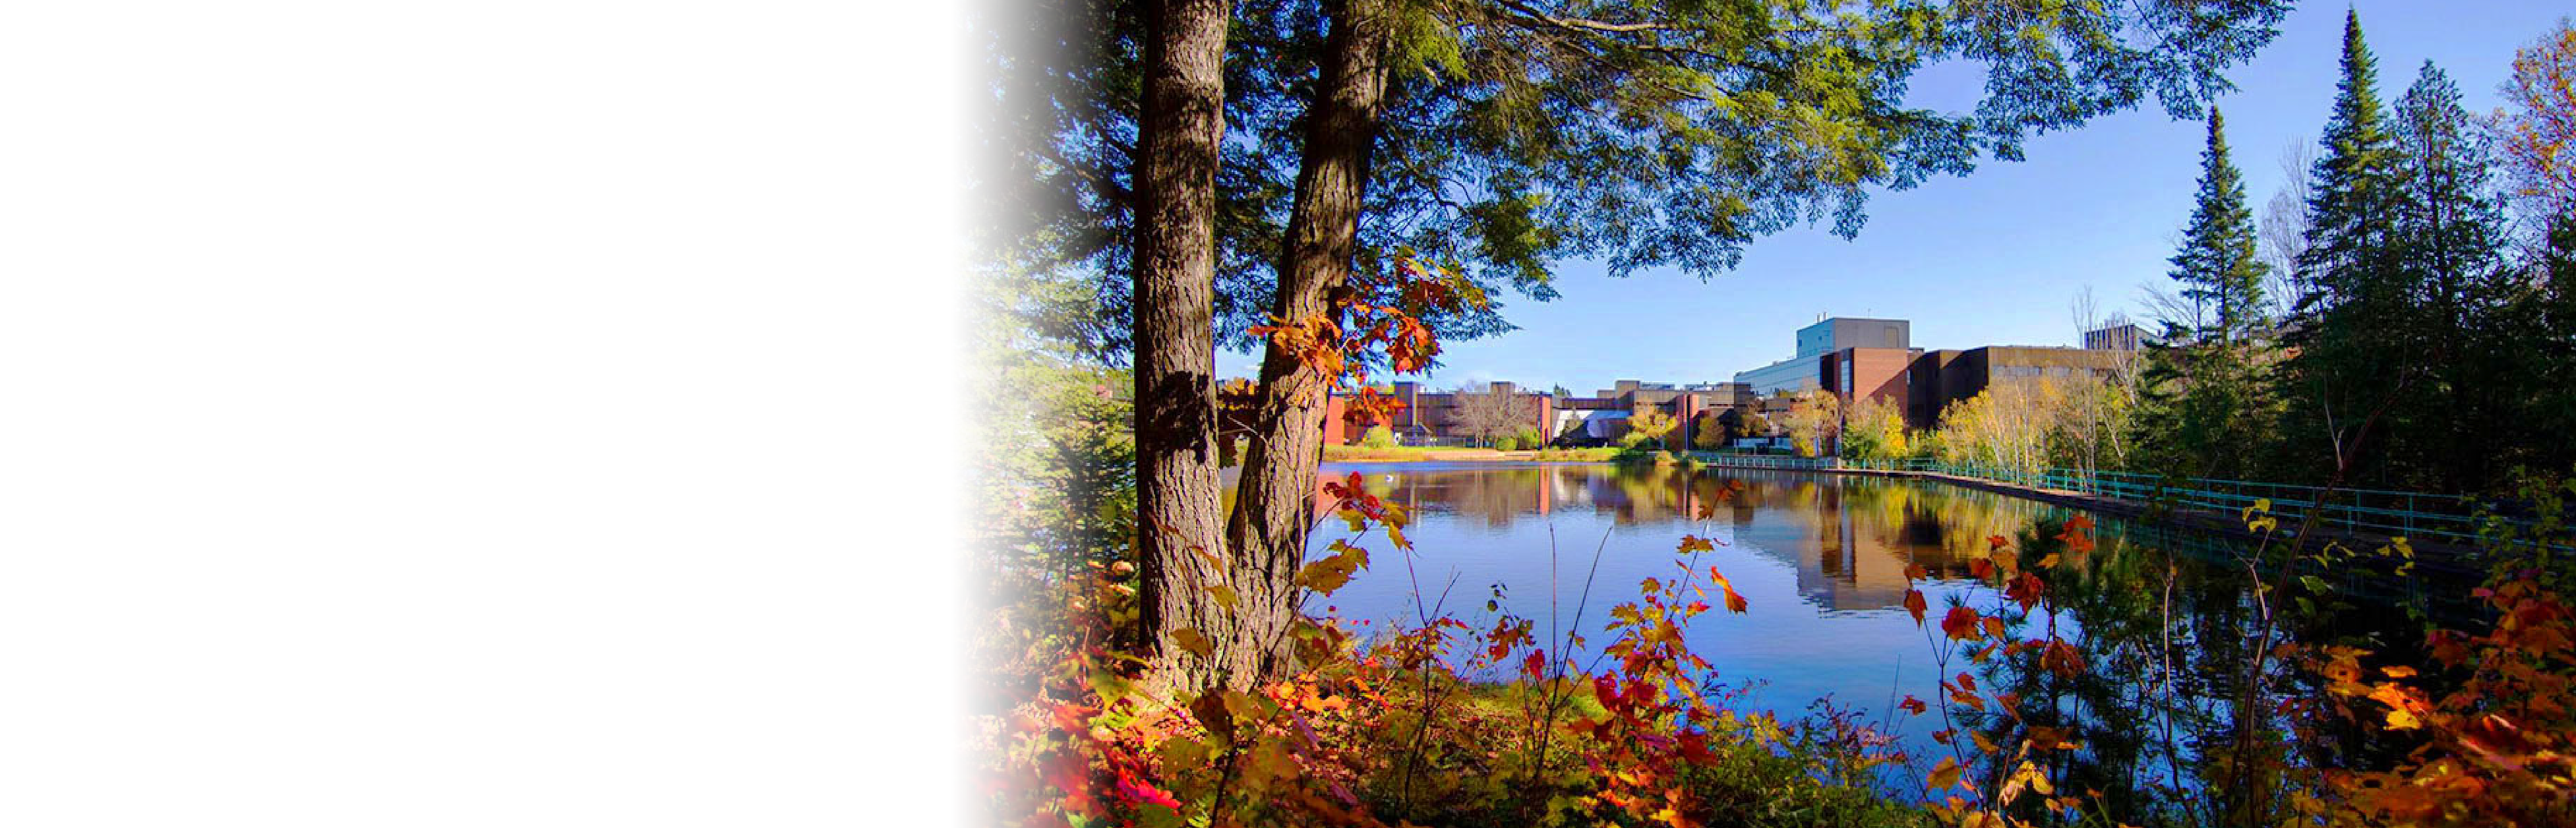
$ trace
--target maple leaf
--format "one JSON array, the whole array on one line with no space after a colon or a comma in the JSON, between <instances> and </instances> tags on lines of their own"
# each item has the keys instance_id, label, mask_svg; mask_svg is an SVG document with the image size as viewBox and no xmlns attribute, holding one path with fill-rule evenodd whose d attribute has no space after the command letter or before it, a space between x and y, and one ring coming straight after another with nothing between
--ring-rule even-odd
<instances>
[{"instance_id":1,"label":"maple leaf","mask_svg":"<svg viewBox=\"0 0 2576 828\"><path fill-rule=\"evenodd\" d=\"M1737 613L1744 613L1748 611L1749 603L1732 587L1731 582L1712 568L1711 576L1713 580L1722 590L1724 594L1724 599L1729 611Z\"/></svg>"},{"instance_id":2,"label":"maple leaf","mask_svg":"<svg viewBox=\"0 0 2576 828\"><path fill-rule=\"evenodd\" d=\"M1952 757L1943 757L1931 772L1927 784L1927 791L1937 791L1955 786L1958 782L1963 770Z\"/></svg>"},{"instance_id":3,"label":"maple leaf","mask_svg":"<svg viewBox=\"0 0 2576 828\"><path fill-rule=\"evenodd\" d=\"M1980 637L1979 622L1983 619L1975 610L1962 606L1950 608L1942 623L1943 630L1953 640L1976 640Z\"/></svg>"},{"instance_id":4,"label":"maple leaf","mask_svg":"<svg viewBox=\"0 0 2576 828\"><path fill-rule=\"evenodd\" d=\"M1922 624L1925 620L1928 607L1924 595L1918 590L1908 589L1904 596L1903 604L1918 625Z\"/></svg>"},{"instance_id":5,"label":"maple leaf","mask_svg":"<svg viewBox=\"0 0 2576 828\"><path fill-rule=\"evenodd\" d=\"M1368 559L1365 550L1336 542L1336 548L1342 549L1340 553L1305 565L1296 576L1296 583L1322 594L1330 594L1345 585L1357 570L1365 567Z\"/></svg>"}]
</instances>

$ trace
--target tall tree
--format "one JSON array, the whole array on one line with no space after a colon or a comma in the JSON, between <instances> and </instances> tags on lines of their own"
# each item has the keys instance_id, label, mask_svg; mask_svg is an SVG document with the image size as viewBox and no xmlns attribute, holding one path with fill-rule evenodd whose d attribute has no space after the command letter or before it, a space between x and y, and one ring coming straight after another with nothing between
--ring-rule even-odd
<instances>
[{"instance_id":1,"label":"tall tree","mask_svg":"<svg viewBox=\"0 0 2576 828\"><path fill-rule=\"evenodd\" d=\"M2300 262L2316 286L2301 302L2284 341L2297 351L2284 373L2282 394L2290 405L2285 427L2285 454L2277 467L2306 470L2315 478L2343 477L2354 471L2385 407L2421 377L2422 362L2407 351L2418 344L2395 335L2407 326L2412 308L2393 249L2401 195L2394 180L2395 152L2376 89L2376 68L2355 12L2347 12L2336 100L2320 143L2324 153L2312 172L2311 243Z\"/></svg>"},{"instance_id":2,"label":"tall tree","mask_svg":"<svg viewBox=\"0 0 2576 828\"><path fill-rule=\"evenodd\" d=\"M2242 178L2230 159L2221 112L2211 109L2194 206L2180 249L2170 260L2180 296L2193 310L2187 318L2166 320L2164 335L2151 347L2150 398L2163 411L2150 435L2162 448L2163 459L2189 472L2235 478L2250 471L2243 462L2260 428L2266 407L2257 365L2271 326L2264 290L2268 266L2258 258L2255 226Z\"/></svg>"},{"instance_id":3,"label":"tall tree","mask_svg":"<svg viewBox=\"0 0 2576 828\"><path fill-rule=\"evenodd\" d=\"M1222 607L1195 597L1229 576L1218 554L1223 548L1211 314L1215 265L1214 178L1224 131L1222 61L1231 9L1225 0L1154 0L1145 18L1146 57L1135 182L1137 225L1133 254L1136 409L1140 551L1142 579L1165 587L1143 597L1143 630L1163 654L1179 652L1163 640L1176 629L1224 627ZM1231 666L1223 658L1168 659L1163 679L1195 684Z\"/></svg>"},{"instance_id":4,"label":"tall tree","mask_svg":"<svg viewBox=\"0 0 2576 828\"><path fill-rule=\"evenodd\" d=\"M2207 134L2193 210L2181 250L2170 260L2174 266L2171 276L2183 285L2181 295L2211 307L2211 327L2191 334L2226 344L2244 343L2258 335L2269 320L2263 319L2265 265L2257 256L2255 227L2242 177L2230 159L2221 111L2213 107L2207 120Z\"/></svg>"},{"instance_id":5,"label":"tall tree","mask_svg":"<svg viewBox=\"0 0 2576 828\"><path fill-rule=\"evenodd\" d=\"M2512 109L2498 111L2495 116L2504 138L2504 156L2518 195L2528 207L2527 212L2545 235L2549 221L2576 211L2576 27L2563 17L2555 29L2516 53L2512 73L2500 92Z\"/></svg>"},{"instance_id":6,"label":"tall tree","mask_svg":"<svg viewBox=\"0 0 2576 828\"><path fill-rule=\"evenodd\" d=\"M2428 61L2398 104L2393 132L2400 214L2395 241L2403 282L2418 303L2411 328L2427 363L2421 388L2401 399L2389 433L2390 461L2409 483L2445 491L2471 491L2493 483L2499 465L2524 436L2550 440L2550 436L2522 434L2523 379L2539 366L2525 365L2533 332L2513 306L2517 292L2502 257L2507 245L2504 207L2491 180L2495 162L2488 135L2462 106L2460 92L2445 73Z\"/></svg>"},{"instance_id":7,"label":"tall tree","mask_svg":"<svg viewBox=\"0 0 2576 828\"><path fill-rule=\"evenodd\" d=\"M1553 295L1551 263L1570 256L1604 260L1616 276L1668 265L1704 277L1732 268L1752 238L1829 217L1838 234L1858 233L1869 191L1908 188L1936 174L1967 174L1983 158L2019 159L2025 138L2157 99L2184 116L2227 86L2220 73L2269 40L2288 5L2282 0L2197 4L2003 4L1963 0L1850 7L1781 1L1689 4L1610 0L1240 0L1223 70L1224 114L1244 139L1218 141L1206 176L1214 271L1206 319L1215 341L1250 346L1256 324L1325 331L1356 293L1353 274L1386 274L1402 252L1457 276L1457 289L1478 299L1503 286L1540 300ZM1045 145L1015 148L1053 189L1033 205L1055 251L1102 277L1099 300L1145 318L1165 313L1147 242L1115 243L1162 232L1156 98L1172 39L1167 0L1054 0L1083 46L1066 59L1019 68L1046 81L1005 88L1043 105ZM1208 676L1247 684L1276 666L1271 646L1301 600L1293 581L1312 516L1317 425L1330 376L1282 341L1264 344L1262 400L1223 543L1210 546L1239 595L1235 620L1217 629ZM1907 81L1920 66L1956 59L1984 66L1988 96L1968 113L1905 108ZM1151 403L1146 352L1194 346L1194 339L1147 343L1178 328L1091 331L1104 355L1134 354L1140 369L1139 420L1187 424ZM1148 604L1198 602L1197 611L1164 610L1164 627L1217 616L1209 591L1148 566ZM1443 337L1507 330L1492 301L1465 301L1422 320ZM1178 504L1145 497L1145 531L1197 538L1198 514L1166 514Z\"/></svg>"}]
</instances>

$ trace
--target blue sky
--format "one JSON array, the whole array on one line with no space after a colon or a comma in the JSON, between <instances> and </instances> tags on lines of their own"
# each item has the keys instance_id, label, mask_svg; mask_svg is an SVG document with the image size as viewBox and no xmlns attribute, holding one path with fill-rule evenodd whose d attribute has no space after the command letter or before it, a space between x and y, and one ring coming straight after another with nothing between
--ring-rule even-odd
<instances>
[{"instance_id":1,"label":"blue sky","mask_svg":"<svg viewBox=\"0 0 2576 828\"><path fill-rule=\"evenodd\" d=\"M1445 343L1441 366L1422 380L1437 387L1496 379L1587 393L1620 378L1682 382L1717 381L1792 355L1794 330L1823 315L1909 318L1916 347L1963 348L1991 344L2074 344L2071 303L2089 287L2102 311L2147 316L2143 290L2166 282L2167 259L2189 210L2203 131L2198 121L2174 121L2152 103L2142 109L2098 119L2081 129L2032 139L2024 162L1986 162L1971 177L1938 178L1908 191L1874 194L1868 223L1856 240L1844 241L1818 226L1756 240L1738 270L1703 282L1667 269L1614 280L1594 261L1565 261L1557 269L1561 298L1541 303L1510 295L1503 314L1521 330L1483 339ZM2314 146L2333 98L2344 3L2301 3L2260 56L2230 74L2239 89L2221 101L2232 151L2257 212L2284 178L2279 159L2291 145ZM2381 99L2392 104L2428 58L2459 83L2473 112L2490 111L2516 51L2573 11L2564 1L2365 2L2354 3L2379 66ZM1971 67L1947 64L1916 76L1914 104L1962 110L1974 102L1982 77ZM1258 357L1220 351L1220 376L1256 375Z\"/></svg>"}]
</instances>

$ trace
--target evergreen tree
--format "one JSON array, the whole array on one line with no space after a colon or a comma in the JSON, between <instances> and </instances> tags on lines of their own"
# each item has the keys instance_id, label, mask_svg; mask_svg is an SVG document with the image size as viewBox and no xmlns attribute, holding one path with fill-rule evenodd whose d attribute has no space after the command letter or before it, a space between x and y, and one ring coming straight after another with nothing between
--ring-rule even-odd
<instances>
[{"instance_id":1,"label":"evergreen tree","mask_svg":"<svg viewBox=\"0 0 2576 828\"><path fill-rule=\"evenodd\" d=\"M2428 60L2399 104L2393 132L2399 213L2394 246L2399 285L2416 301L2407 327L2390 331L2420 345L2424 382L2395 406L2386 441L2391 473L2414 484L2455 492L2490 487L2515 448L2549 437L2525 433L2526 377L2539 366L2529 364L2536 317L2515 306L2518 292L2501 256L2507 245L2504 205L2492 182L2495 162L2490 140L2461 102L2457 85Z\"/></svg>"},{"instance_id":2,"label":"evergreen tree","mask_svg":"<svg viewBox=\"0 0 2576 828\"><path fill-rule=\"evenodd\" d=\"M2263 288L2268 267L2257 257L2255 227L2242 177L2229 158L2222 113L2212 108L2195 203L2182 246L2171 260L2180 295L2192 304L2194 318L2165 320L2165 335L2150 353L2149 404L2161 414L2143 419L2156 425L2144 440L2160 461L2177 471L2233 477L2251 472L2242 462L2266 421L2256 362L2270 327Z\"/></svg>"},{"instance_id":3,"label":"evergreen tree","mask_svg":"<svg viewBox=\"0 0 2576 828\"><path fill-rule=\"evenodd\" d=\"M2337 97L2321 141L2325 152L2312 172L2311 239L2299 265L2315 279L2315 288L2299 301L2283 341L2297 353L2282 373L2279 387L2290 408L2283 422L2281 471L2298 476L2350 478L2365 471L2364 453L2379 430L2384 409L2417 380L2419 362L2406 353L2416 344L2397 337L2412 309L2393 259L2398 209L2394 147L2376 91L2375 61L2368 49L2356 13L2347 13Z\"/></svg>"},{"instance_id":4,"label":"evergreen tree","mask_svg":"<svg viewBox=\"0 0 2576 828\"><path fill-rule=\"evenodd\" d=\"M2241 175L2231 162L2224 134L2223 114L2212 107L2195 204L2182 247L2170 260L2174 267L2171 276L2182 284L2181 295L2209 309L2201 330L2189 332L2197 339L2232 345L2247 342L2258 336L2263 326L2263 282L2269 268L2256 255L2255 224Z\"/></svg>"}]
</instances>

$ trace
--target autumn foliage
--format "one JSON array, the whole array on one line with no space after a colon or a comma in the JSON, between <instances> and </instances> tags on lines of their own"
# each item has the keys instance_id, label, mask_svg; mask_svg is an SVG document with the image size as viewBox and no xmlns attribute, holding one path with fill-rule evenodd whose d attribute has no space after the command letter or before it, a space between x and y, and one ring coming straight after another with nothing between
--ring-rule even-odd
<instances>
[{"instance_id":1,"label":"autumn foliage","mask_svg":"<svg viewBox=\"0 0 2576 828\"><path fill-rule=\"evenodd\" d=\"M1514 616L1490 601L1483 621L1427 614L1400 628L1372 630L1328 617L1305 618L1289 635L1300 666L1293 675L1252 692L1216 690L1181 698L1154 698L1136 673L1143 661L1103 645L1112 631L1097 621L1066 641L1039 696L1021 704L996 742L986 790L997 821L1009 825L1193 825L1596 824L1702 826L1756 809L1793 805L1828 812L1905 814L1848 783L1892 755L1846 715L1793 724L1731 709L1706 660L1689 649L1686 630L1705 613L1746 611L1750 605L1718 569L1700 562L1719 543L1693 534L1676 543L1671 577L1644 579L1633 598L1609 608L1597 652L1578 630L1552 642L1538 636L1539 620ZM1404 511L1369 494L1355 475L1328 483L1340 535L1298 575L1307 588L1327 596L1373 563L1369 545L1406 556ZM1121 572L1098 568L1067 607L1097 601L1086 618L1120 617ZM1747 785L1747 767L1768 768L1767 787Z\"/></svg>"}]
</instances>

